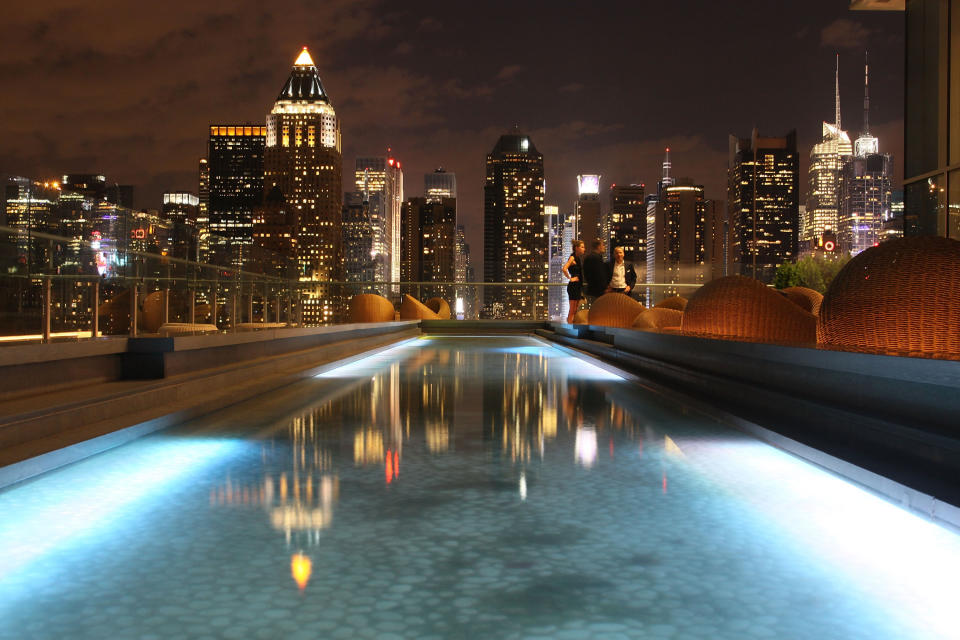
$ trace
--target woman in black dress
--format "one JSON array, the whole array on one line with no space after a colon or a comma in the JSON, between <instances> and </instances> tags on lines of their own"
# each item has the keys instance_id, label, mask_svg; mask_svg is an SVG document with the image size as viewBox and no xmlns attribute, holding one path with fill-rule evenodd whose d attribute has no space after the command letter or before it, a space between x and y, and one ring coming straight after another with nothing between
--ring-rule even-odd
<instances>
[{"instance_id":1,"label":"woman in black dress","mask_svg":"<svg viewBox=\"0 0 960 640\"><path fill-rule=\"evenodd\" d=\"M563 274L568 278L567 291L569 302L569 310L567 318L567 323L572 323L582 296L582 263L581 259L585 252L585 246L583 241L574 239L572 242L572 253L564 265L562 269Z\"/></svg>"}]
</instances>

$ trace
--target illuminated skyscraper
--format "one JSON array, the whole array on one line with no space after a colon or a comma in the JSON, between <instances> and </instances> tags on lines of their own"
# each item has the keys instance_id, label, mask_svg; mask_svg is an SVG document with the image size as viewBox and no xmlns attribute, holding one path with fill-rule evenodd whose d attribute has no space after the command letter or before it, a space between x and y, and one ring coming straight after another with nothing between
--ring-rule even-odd
<instances>
[{"instance_id":1,"label":"illuminated skyscraper","mask_svg":"<svg viewBox=\"0 0 960 640\"><path fill-rule=\"evenodd\" d=\"M380 200L379 194L373 195L372 202L363 192L347 192L345 196L342 225L344 260L344 278L347 282L368 283L376 281L383 282L383 272L384 256L375 248L378 243L374 236L382 234L382 228L373 220L372 211L378 209ZM376 288L378 293L384 293L384 288Z\"/></svg>"},{"instance_id":2,"label":"illuminated skyscraper","mask_svg":"<svg viewBox=\"0 0 960 640\"><path fill-rule=\"evenodd\" d=\"M607 242L608 238L605 233L602 212L602 206L599 194L600 175L577 175L578 189L578 198L575 204L575 236L585 243L587 253L591 253L593 241L599 238ZM610 248L606 247L608 254Z\"/></svg>"},{"instance_id":3,"label":"illuminated skyscraper","mask_svg":"<svg viewBox=\"0 0 960 640\"><path fill-rule=\"evenodd\" d=\"M164 237L160 239L160 246L166 249L169 255L179 258L191 260L196 259L197 245L197 224L199 200L197 195L187 192L165 192L162 197L161 220L165 223L163 231Z\"/></svg>"},{"instance_id":4,"label":"illuminated skyscraper","mask_svg":"<svg viewBox=\"0 0 960 640\"><path fill-rule=\"evenodd\" d=\"M864 113L864 122L861 134L854 143L854 155L845 158L839 179L840 187L840 208L837 233L840 249L855 255L879 243L885 237L884 222L891 218L893 159L891 154L879 154L879 139L869 133L869 66L865 62Z\"/></svg>"},{"instance_id":5,"label":"illuminated skyscraper","mask_svg":"<svg viewBox=\"0 0 960 640\"><path fill-rule=\"evenodd\" d=\"M612 185L610 189L610 220L611 226L610 241L611 249L620 246L624 248L625 260L633 262L640 281L645 281L644 274L646 259L645 243L646 237L646 209L644 203L645 184L632 184L628 185Z\"/></svg>"},{"instance_id":6,"label":"illuminated skyscraper","mask_svg":"<svg viewBox=\"0 0 960 640\"><path fill-rule=\"evenodd\" d=\"M739 274L771 282L778 265L797 258L799 221L799 157L796 145L796 131L790 131L785 137L760 137L758 129L754 129L750 138L729 137L727 210L731 236L730 247L732 252L731 261L739 264Z\"/></svg>"},{"instance_id":7,"label":"illuminated skyscraper","mask_svg":"<svg viewBox=\"0 0 960 640\"><path fill-rule=\"evenodd\" d=\"M704 196L704 187L693 183L691 179L671 180L669 184L665 184L653 207L653 220L649 222L646 241L647 259L647 282L659 284L703 283L708 277L711 243L711 228L708 216L708 202ZM663 295L676 295L679 291L668 290L659 292Z\"/></svg>"},{"instance_id":8,"label":"illuminated skyscraper","mask_svg":"<svg viewBox=\"0 0 960 640\"><path fill-rule=\"evenodd\" d=\"M456 201L453 197L431 202L419 197L412 197L407 200L402 209L401 258L401 275L404 282L454 282L457 275L457 246ZM451 290L447 288L420 289L423 298L428 294L449 297Z\"/></svg>"},{"instance_id":9,"label":"illuminated skyscraper","mask_svg":"<svg viewBox=\"0 0 960 640\"><path fill-rule=\"evenodd\" d=\"M515 132L501 136L486 160L486 174L484 192L484 282L535 283L546 283L548 275L547 238L544 221L544 195L545 187L543 159L528 136ZM546 296L543 290L530 287L485 287L484 306L492 317L543 317L546 310Z\"/></svg>"},{"instance_id":10,"label":"illuminated skyscraper","mask_svg":"<svg viewBox=\"0 0 960 640\"><path fill-rule=\"evenodd\" d=\"M835 120L833 124L822 122L822 141L814 145L810 153L809 184L809 198L801 232L801 239L811 245L828 230L837 232L839 220L839 185L840 173L845 157L850 156L853 150L849 135L841 126L839 94L838 65L837 61L835 101Z\"/></svg>"},{"instance_id":11,"label":"illuminated skyscraper","mask_svg":"<svg viewBox=\"0 0 960 640\"><path fill-rule=\"evenodd\" d=\"M208 253L209 229L209 197L210 175L208 159L204 157L199 159L198 174L198 210L196 226L197 228L197 247L198 253L195 259L199 261L205 261Z\"/></svg>"},{"instance_id":12,"label":"illuminated skyscraper","mask_svg":"<svg viewBox=\"0 0 960 640\"><path fill-rule=\"evenodd\" d=\"M252 241L252 230L254 209L263 203L264 148L266 127L247 125L211 125L208 144L207 167L209 183L208 204L209 226L216 252L229 254L234 253L224 245L250 245Z\"/></svg>"},{"instance_id":13,"label":"illuminated skyscraper","mask_svg":"<svg viewBox=\"0 0 960 640\"><path fill-rule=\"evenodd\" d=\"M432 202L437 201L443 198L457 198L456 178L455 174L446 171L441 167L430 173L424 175L424 193L427 200Z\"/></svg>"},{"instance_id":14,"label":"illuminated skyscraper","mask_svg":"<svg viewBox=\"0 0 960 640\"><path fill-rule=\"evenodd\" d=\"M278 187L297 217L296 257L301 281L316 282L339 280L342 275L341 220L342 186L342 168L340 124L330 100L323 87L315 64L304 46L266 121L266 146L264 160L264 185L267 190ZM301 299L304 324L316 324L333 320L339 304L330 291L317 288L305 291Z\"/></svg>"},{"instance_id":15,"label":"illuminated skyscraper","mask_svg":"<svg viewBox=\"0 0 960 640\"><path fill-rule=\"evenodd\" d=\"M374 229L373 248L379 265L375 280L383 282L395 282L401 280L401 210L404 200L403 174L400 161L389 155L384 157L362 157L356 159L355 180L355 190L364 195L369 205L371 220Z\"/></svg>"}]
</instances>

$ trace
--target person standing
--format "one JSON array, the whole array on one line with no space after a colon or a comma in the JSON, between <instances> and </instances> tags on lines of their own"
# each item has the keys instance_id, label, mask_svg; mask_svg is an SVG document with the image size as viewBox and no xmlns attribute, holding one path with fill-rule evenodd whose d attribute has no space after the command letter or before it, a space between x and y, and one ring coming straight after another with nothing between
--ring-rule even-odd
<instances>
[{"instance_id":1,"label":"person standing","mask_svg":"<svg viewBox=\"0 0 960 640\"><path fill-rule=\"evenodd\" d=\"M609 269L603 258L604 248L604 240L598 239L593 241L592 252L583 260L583 274L585 282L585 295L588 305L592 305L593 301L607 291L610 279Z\"/></svg>"},{"instance_id":2,"label":"person standing","mask_svg":"<svg viewBox=\"0 0 960 640\"><path fill-rule=\"evenodd\" d=\"M616 247L614 250L614 260L610 270L611 274L609 286L610 291L622 293L629 295L633 289L637 280L637 276L633 264L624 260L625 253L623 247Z\"/></svg>"},{"instance_id":3,"label":"person standing","mask_svg":"<svg viewBox=\"0 0 960 640\"><path fill-rule=\"evenodd\" d=\"M574 239L572 242L572 254L564 265L562 269L563 274L568 278L567 291L569 302L569 310L567 318L567 323L572 324L582 296L582 290L583 286L582 277L583 272L582 257L585 252L585 246L583 241Z\"/></svg>"}]
</instances>

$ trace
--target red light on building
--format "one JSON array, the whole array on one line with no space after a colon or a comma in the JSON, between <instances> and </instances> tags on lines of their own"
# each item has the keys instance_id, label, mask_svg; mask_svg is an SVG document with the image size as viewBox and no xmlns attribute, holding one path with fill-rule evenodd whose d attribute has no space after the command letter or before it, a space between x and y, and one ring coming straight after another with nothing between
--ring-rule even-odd
<instances>
[{"instance_id":1,"label":"red light on building","mask_svg":"<svg viewBox=\"0 0 960 640\"><path fill-rule=\"evenodd\" d=\"M831 252L834 251L835 247L835 243L830 240L826 240L828 241L825 241L823 246L825 251Z\"/></svg>"},{"instance_id":2,"label":"red light on building","mask_svg":"<svg viewBox=\"0 0 960 640\"><path fill-rule=\"evenodd\" d=\"M396 161L392 158L389 158L388 161L389 166L394 166L395 162Z\"/></svg>"}]
</instances>

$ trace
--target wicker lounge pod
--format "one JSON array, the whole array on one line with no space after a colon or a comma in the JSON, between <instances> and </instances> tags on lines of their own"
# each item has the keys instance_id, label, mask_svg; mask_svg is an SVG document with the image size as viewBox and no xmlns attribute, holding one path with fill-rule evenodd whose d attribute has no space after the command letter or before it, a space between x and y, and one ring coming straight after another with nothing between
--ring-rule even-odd
<instances>
[{"instance_id":1,"label":"wicker lounge pod","mask_svg":"<svg viewBox=\"0 0 960 640\"><path fill-rule=\"evenodd\" d=\"M425 306L433 311L437 315L439 319L451 319L451 310L449 305L443 298L437 297L433 297L424 302Z\"/></svg>"},{"instance_id":2,"label":"wicker lounge pod","mask_svg":"<svg viewBox=\"0 0 960 640\"><path fill-rule=\"evenodd\" d=\"M824 298L819 317L818 337L822 347L903 356L960 360L960 241L934 236L921 236L888 241L863 252L851 260L832 281Z\"/></svg>"},{"instance_id":3,"label":"wicker lounge pod","mask_svg":"<svg viewBox=\"0 0 960 640\"><path fill-rule=\"evenodd\" d=\"M350 323L388 322L395 320L396 316L393 305L388 299L376 294L358 294L351 299L349 307Z\"/></svg>"},{"instance_id":4,"label":"wicker lounge pod","mask_svg":"<svg viewBox=\"0 0 960 640\"><path fill-rule=\"evenodd\" d=\"M636 316L632 324L632 328L650 331L678 332L681 327L683 312L675 309L654 307L643 311Z\"/></svg>"},{"instance_id":5,"label":"wicker lounge pod","mask_svg":"<svg viewBox=\"0 0 960 640\"><path fill-rule=\"evenodd\" d=\"M638 314L644 310L644 306L632 298L622 293L607 293L597 298L589 309L588 318L591 325L627 328L631 327Z\"/></svg>"},{"instance_id":6,"label":"wicker lounge pod","mask_svg":"<svg viewBox=\"0 0 960 640\"><path fill-rule=\"evenodd\" d=\"M401 320L435 320L440 318L434 311L410 295L404 294L399 313Z\"/></svg>"},{"instance_id":7,"label":"wicker lounge pod","mask_svg":"<svg viewBox=\"0 0 960 640\"><path fill-rule=\"evenodd\" d=\"M817 291L809 288L796 286L798 287L791 287L780 290L780 293L788 299L807 311L815 315L819 314L823 299L823 295Z\"/></svg>"},{"instance_id":8,"label":"wicker lounge pod","mask_svg":"<svg viewBox=\"0 0 960 640\"><path fill-rule=\"evenodd\" d=\"M670 310L684 311L688 303L686 298L679 296L673 296L655 304L653 308L672 309Z\"/></svg>"},{"instance_id":9,"label":"wicker lounge pod","mask_svg":"<svg viewBox=\"0 0 960 640\"><path fill-rule=\"evenodd\" d=\"M589 310L585 309L579 309L575 314L573 320L573 324L589 324Z\"/></svg>"},{"instance_id":10,"label":"wicker lounge pod","mask_svg":"<svg viewBox=\"0 0 960 640\"><path fill-rule=\"evenodd\" d=\"M817 318L757 280L741 276L729 276L711 281L696 291L691 297L682 317L682 334L693 336L757 342L813 346L816 341Z\"/></svg>"}]
</instances>

